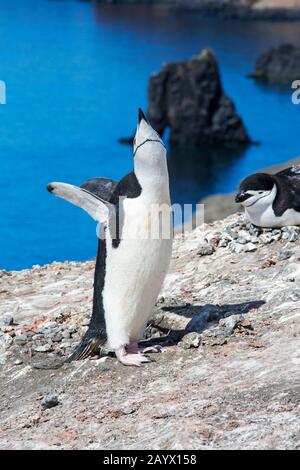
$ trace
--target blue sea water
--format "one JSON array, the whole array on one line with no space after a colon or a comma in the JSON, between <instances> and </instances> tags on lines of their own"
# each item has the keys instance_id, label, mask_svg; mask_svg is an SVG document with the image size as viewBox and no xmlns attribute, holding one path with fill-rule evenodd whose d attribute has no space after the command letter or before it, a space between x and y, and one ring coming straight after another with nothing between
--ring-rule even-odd
<instances>
[{"instance_id":1,"label":"blue sea water","mask_svg":"<svg viewBox=\"0 0 300 470\"><path fill-rule=\"evenodd\" d=\"M300 108L291 103L291 90L281 90L259 85L245 78L252 68L256 56L269 47L284 42L300 42L300 22L245 22L202 19L197 14L169 13L163 9L140 6L101 5L93 2L34 0L0 0L0 79L5 81L7 89L7 105L0 105L0 269L20 269L57 260L85 260L95 256L96 246L95 225L85 213L63 201L50 196L44 189L48 181L64 181L78 184L90 177L99 176L119 178L132 169L131 148L118 143L118 138L131 135L136 125L137 106L147 107L147 84L150 73L159 70L164 62L186 59L196 54L204 47L213 47L219 60L225 90L234 101L253 139L261 142L261 146L252 146L242 151L202 150L170 155L170 171L173 202L187 203L196 202L205 194L233 191L241 178L260 168L287 160L300 154L299 134Z\"/></svg>"}]
</instances>

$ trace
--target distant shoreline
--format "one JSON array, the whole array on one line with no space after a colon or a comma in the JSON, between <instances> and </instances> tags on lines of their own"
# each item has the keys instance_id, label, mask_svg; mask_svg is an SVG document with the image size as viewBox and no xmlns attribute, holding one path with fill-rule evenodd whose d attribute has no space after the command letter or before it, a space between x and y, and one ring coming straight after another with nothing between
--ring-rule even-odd
<instances>
[{"instance_id":1,"label":"distant shoreline","mask_svg":"<svg viewBox=\"0 0 300 470\"><path fill-rule=\"evenodd\" d=\"M196 12L206 16L213 16L225 19L233 19L249 21L256 20L287 21L300 21L300 0L248 0L248 4L242 4L242 0L163 0L97 0L98 3L106 4L125 5L150 5L154 7L163 7L172 12Z\"/></svg>"}]
</instances>

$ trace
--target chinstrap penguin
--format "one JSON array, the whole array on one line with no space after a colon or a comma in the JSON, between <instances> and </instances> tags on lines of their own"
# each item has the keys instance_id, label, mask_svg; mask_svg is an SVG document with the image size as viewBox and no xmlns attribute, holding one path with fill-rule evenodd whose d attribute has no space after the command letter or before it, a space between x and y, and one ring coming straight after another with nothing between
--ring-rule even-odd
<instances>
[{"instance_id":1,"label":"chinstrap penguin","mask_svg":"<svg viewBox=\"0 0 300 470\"><path fill-rule=\"evenodd\" d=\"M246 216L254 225L267 228L273 228L300 224L300 166L293 166L273 175L262 173L257 173L249 176L242 181L234 201L243 205L245 209Z\"/></svg>"},{"instance_id":2,"label":"chinstrap penguin","mask_svg":"<svg viewBox=\"0 0 300 470\"><path fill-rule=\"evenodd\" d=\"M157 132L152 128L141 110L139 110L139 119L133 145L134 170L119 182L104 178L95 178L84 183L79 187L63 183L50 183L47 187L48 191L82 208L101 225L95 272L93 310L89 327L80 344L67 361L82 359L98 351L100 347L105 345L115 353L120 362L126 365L140 366L152 360L144 353L151 352L158 352L157 348L140 348L138 343L142 337L145 327L153 312L154 306L169 266L172 249L172 223L166 151L164 144ZM152 226L161 223L168 228L166 237L160 229ZM152 217L153 207L158 208L159 218ZM153 237L152 233L159 234Z\"/></svg>"}]
</instances>

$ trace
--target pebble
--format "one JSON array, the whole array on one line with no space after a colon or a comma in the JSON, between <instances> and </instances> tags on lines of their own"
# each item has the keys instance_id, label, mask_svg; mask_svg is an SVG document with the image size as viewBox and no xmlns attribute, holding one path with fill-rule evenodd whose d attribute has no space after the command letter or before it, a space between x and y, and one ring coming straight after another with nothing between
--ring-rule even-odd
<instances>
[{"instance_id":1,"label":"pebble","mask_svg":"<svg viewBox=\"0 0 300 470\"><path fill-rule=\"evenodd\" d=\"M293 254L293 252L288 250L282 250L284 249L280 250L279 250L277 254L278 260L282 261L285 260L289 259Z\"/></svg>"},{"instance_id":2,"label":"pebble","mask_svg":"<svg viewBox=\"0 0 300 470\"><path fill-rule=\"evenodd\" d=\"M220 241L219 242L219 247L227 247L228 245L232 240L232 239L228 233L224 232L222 232Z\"/></svg>"},{"instance_id":3,"label":"pebble","mask_svg":"<svg viewBox=\"0 0 300 470\"><path fill-rule=\"evenodd\" d=\"M13 343L13 339L9 334L5 333L4 334L0 334L0 347L5 348L3 349L8 349L12 344Z\"/></svg>"},{"instance_id":4,"label":"pebble","mask_svg":"<svg viewBox=\"0 0 300 470\"><path fill-rule=\"evenodd\" d=\"M300 228L298 227L294 227L288 226L282 228L282 238L290 242L294 242L299 238L300 234Z\"/></svg>"},{"instance_id":5,"label":"pebble","mask_svg":"<svg viewBox=\"0 0 300 470\"><path fill-rule=\"evenodd\" d=\"M178 346L184 349L197 348L200 346L201 342L201 334L196 332L191 332L184 335L184 336L178 344Z\"/></svg>"},{"instance_id":6,"label":"pebble","mask_svg":"<svg viewBox=\"0 0 300 470\"><path fill-rule=\"evenodd\" d=\"M244 319L243 315L239 314L237 315L233 315L224 319L221 319L219 322L220 328L221 326L223 330L223 334L225 334L225 336L231 336L234 331L239 323L244 320Z\"/></svg>"},{"instance_id":7,"label":"pebble","mask_svg":"<svg viewBox=\"0 0 300 470\"><path fill-rule=\"evenodd\" d=\"M28 339L27 335L25 334L17 334L15 337L15 342L20 345L25 345L27 343Z\"/></svg>"},{"instance_id":8,"label":"pebble","mask_svg":"<svg viewBox=\"0 0 300 470\"><path fill-rule=\"evenodd\" d=\"M10 326L14 324L14 317L10 314L4 314L2 318L3 325L8 326Z\"/></svg>"},{"instance_id":9,"label":"pebble","mask_svg":"<svg viewBox=\"0 0 300 470\"><path fill-rule=\"evenodd\" d=\"M52 350L52 346L49 344L44 344L46 345L36 346L33 348L35 352L42 352L40 353L50 352Z\"/></svg>"},{"instance_id":10,"label":"pebble","mask_svg":"<svg viewBox=\"0 0 300 470\"><path fill-rule=\"evenodd\" d=\"M43 409L48 409L57 406L59 403L58 396L56 393L50 392L44 397L41 403Z\"/></svg>"},{"instance_id":11,"label":"pebble","mask_svg":"<svg viewBox=\"0 0 300 470\"><path fill-rule=\"evenodd\" d=\"M253 243L249 242L251 243L247 243L245 246L245 250L243 251L248 252L255 252L257 250L257 246Z\"/></svg>"},{"instance_id":12,"label":"pebble","mask_svg":"<svg viewBox=\"0 0 300 470\"><path fill-rule=\"evenodd\" d=\"M259 240L262 244L269 244L273 241L272 236L272 234L267 232L260 235Z\"/></svg>"},{"instance_id":13,"label":"pebble","mask_svg":"<svg viewBox=\"0 0 300 470\"><path fill-rule=\"evenodd\" d=\"M14 361L14 365L19 366L17 365L22 365L23 363L24 362L20 359L18 359Z\"/></svg>"},{"instance_id":14,"label":"pebble","mask_svg":"<svg viewBox=\"0 0 300 470\"><path fill-rule=\"evenodd\" d=\"M62 341L63 337L64 336L60 333L55 334L51 339L54 342L58 342Z\"/></svg>"},{"instance_id":15,"label":"pebble","mask_svg":"<svg viewBox=\"0 0 300 470\"><path fill-rule=\"evenodd\" d=\"M215 249L213 245L207 243L203 243L198 246L197 254L200 256L205 256L213 254L215 251Z\"/></svg>"},{"instance_id":16,"label":"pebble","mask_svg":"<svg viewBox=\"0 0 300 470\"><path fill-rule=\"evenodd\" d=\"M122 413L125 415L129 415L135 413L136 410L134 408L127 406L129 407L125 407L122 409Z\"/></svg>"},{"instance_id":17,"label":"pebble","mask_svg":"<svg viewBox=\"0 0 300 470\"><path fill-rule=\"evenodd\" d=\"M243 245L240 244L235 242L236 241L231 241L233 242L230 242L228 246L229 246L229 248L233 253L237 253L238 254L244 252L244 248Z\"/></svg>"}]
</instances>

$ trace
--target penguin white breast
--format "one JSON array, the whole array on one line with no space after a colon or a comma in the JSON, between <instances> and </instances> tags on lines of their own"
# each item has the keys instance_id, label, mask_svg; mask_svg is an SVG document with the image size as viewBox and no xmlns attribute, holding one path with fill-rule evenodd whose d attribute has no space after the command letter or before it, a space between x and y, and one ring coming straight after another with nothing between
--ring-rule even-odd
<instances>
[{"instance_id":1,"label":"penguin white breast","mask_svg":"<svg viewBox=\"0 0 300 470\"><path fill-rule=\"evenodd\" d=\"M268 227L272 228L281 227L292 225L300 225L300 213L292 209L288 209L280 216L276 216L273 209L272 204L265 209L265 210L260 212L258 211L251 211L251 208L245 208L245 212L248 219L255 225L262 227Z\"/></svg>"},{"instance_id":2,"label":"penguin white breast","mask_svg":"<svg viewBox=\"0 0 300 470\"><path fill-rule=\"evenodd\" d=\"M155 235L156 217L152 217L152 208L150 202L141 196L135 199L124 199L121 218L122 230L122 236L118 248L113 247L110 239L107 240L107 253L105 283L103 293L103 299L108 339L108 344L113 350L121 346L140 339L146 324L153 312L154 306L169 266L172 248L172 237L164 238L160 237L152 238L153 231ZM170 201L166 198L166 204L170 205Z\"/></svg>"}]
</instances>

